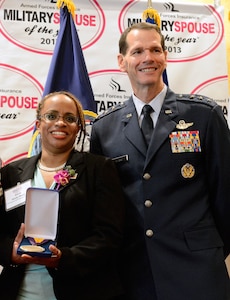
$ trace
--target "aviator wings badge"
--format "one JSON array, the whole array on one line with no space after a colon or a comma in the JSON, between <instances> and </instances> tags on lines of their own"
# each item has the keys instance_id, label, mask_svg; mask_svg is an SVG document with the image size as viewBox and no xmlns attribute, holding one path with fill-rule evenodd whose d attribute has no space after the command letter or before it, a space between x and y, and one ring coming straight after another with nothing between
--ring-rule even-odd
<instances>
[{"instance_id":1,"label":"aviator wings badge","mask_svg":"<svg viewBox=\"0 0 230 300\"><path fill-rule=\"evenodd\" d=\"M190 127L194 124L193 122L187 123L183 120L180 120L178 124L176 126L177 129L184 130Z\"/></svg>"}]
</instances>

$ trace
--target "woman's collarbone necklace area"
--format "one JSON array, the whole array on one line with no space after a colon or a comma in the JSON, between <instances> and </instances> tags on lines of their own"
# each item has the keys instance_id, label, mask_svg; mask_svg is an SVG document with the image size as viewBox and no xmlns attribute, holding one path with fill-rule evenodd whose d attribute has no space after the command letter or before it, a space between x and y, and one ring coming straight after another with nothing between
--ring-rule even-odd
<instances>
[{"instance_id":1,"label":"woman's collarbone necklace area","mask_svg":"<svg viewBox=\"0 0 230 300\"><path fill-rule=\"evenodd\" d=\"M43 171L48 172L55 172L60 170L63 169L66 163L63 164L59 166L53 168L47 167L42 164L40 160L39 160L38 164L38 168Z\"/></svg>"}]
</instances>

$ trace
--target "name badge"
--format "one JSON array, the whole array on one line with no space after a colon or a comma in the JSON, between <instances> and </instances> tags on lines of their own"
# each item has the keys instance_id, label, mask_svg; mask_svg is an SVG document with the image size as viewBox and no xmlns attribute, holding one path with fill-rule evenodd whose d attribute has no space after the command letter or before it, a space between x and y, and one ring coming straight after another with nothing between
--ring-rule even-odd
<instances>
[{"instance_id":1,"label":"name badge","mask_svg":"<svg viewBox=\"0 0 230 300\"><path fill-rule=\"evenodd\" d=\"M116 163L124 162L128 161L128 155L126 154L127 155L124 155L117 157L111 159Z\"/></svg>"},{"instance_id":2,"label":"name badge","mask_svg":"<svg viewBox=\"0 0 230 300\"><path fill-rule=\"evenodd\" d=\"M9 211L15 208L20 206L25 205L26 199L26 192L29 187L31 187L31 180L29 180L22 183L17 183L19 184L9 189L4 192L5 198L5 206L6 211Z\"/></svg>"}]
</instances>

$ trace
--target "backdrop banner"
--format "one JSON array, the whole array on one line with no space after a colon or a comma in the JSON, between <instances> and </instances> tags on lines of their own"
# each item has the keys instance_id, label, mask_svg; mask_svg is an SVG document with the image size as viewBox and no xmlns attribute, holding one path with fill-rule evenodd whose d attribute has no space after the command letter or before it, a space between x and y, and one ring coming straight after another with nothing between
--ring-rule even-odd
<instances>
[{"instance_id":1,"label":"backdrop banner","mask_svg":"<svg viewBox=\"0 0 230 300\"><path fill-rule=\"evenodd\" d=\"M35 112L42 95L60 25L60 13L54 0L24 0L20 1L10 0L0 0L0 150L0 154L3 164L27 156L34 127ZM173 2L165 2L159 0L152 5L159 12L161 28L165 36L168 53L168 59L167 74L169 87L179 93L193 93L206 95L217 101L221 105L227 119L229 102L226 47L223 18L224 10L222 6L215 7L211 5L193 3ZM127 27L142 20L142 13L147 7L147 0L75 0L76 10L74 21L77 29L96 103L97 114L101 113L108 108L129 98L131 91L131 87L127 75L119 71L117 63L118 43L121 32Z\"/></svg>"}]
</instances>

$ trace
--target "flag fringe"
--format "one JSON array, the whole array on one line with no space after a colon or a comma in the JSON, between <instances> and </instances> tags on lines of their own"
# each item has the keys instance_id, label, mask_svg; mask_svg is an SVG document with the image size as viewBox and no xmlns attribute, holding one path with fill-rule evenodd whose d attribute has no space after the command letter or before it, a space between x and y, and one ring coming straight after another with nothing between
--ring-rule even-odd
<instances>
[{"instance_id":1,"label":"flag fringe","mask_svg":"<svg viewBox=\"0 0 230 300\"><path fill-rule=\"evenodd\" d=\"M61 7L67 6L68 11L70 12L73 18L74 18L75 14L76 7L72 0L58 0L57 2L57 6L60 10Z\"/></svg>"},{"instance_id":2,"label":"flag fringe","mask_svg":"<svg viewBox=\"0 0 230 300\"><path fill-rule=\"evenodd\" d=\"M146 21L148 18L153 19L158 26L159 28L161 24L160 20L160 17L157 11L158 10L153 9L152 7L148 7L144 12L143 10L143 14L142 18Z\"/></svg>"},{"instance_id":3,"label":"flag fringe","mask_svg":"<svg viewBox=\"0 0 230 300\"><path fill-rule=\"evenodd\" d=\"M84 115L87 115L92 117L95 118L97 117L97 114L95 112L87 110L83 110Z\"/></svg>"},{"instance_id":4,"label":"flag fringe","mask_svg":"<svg viewBox=\"0 0 230 300\"><path fill-rule=\"evenodd\" d=\"M37 129L36 129L33 134L32 137L31 141L30 142L28 153L28 157L31 157L32 155L33 150L35 142L36 142L36 140L38 137L40 133Z\"/></svg>"}]
</instances>

